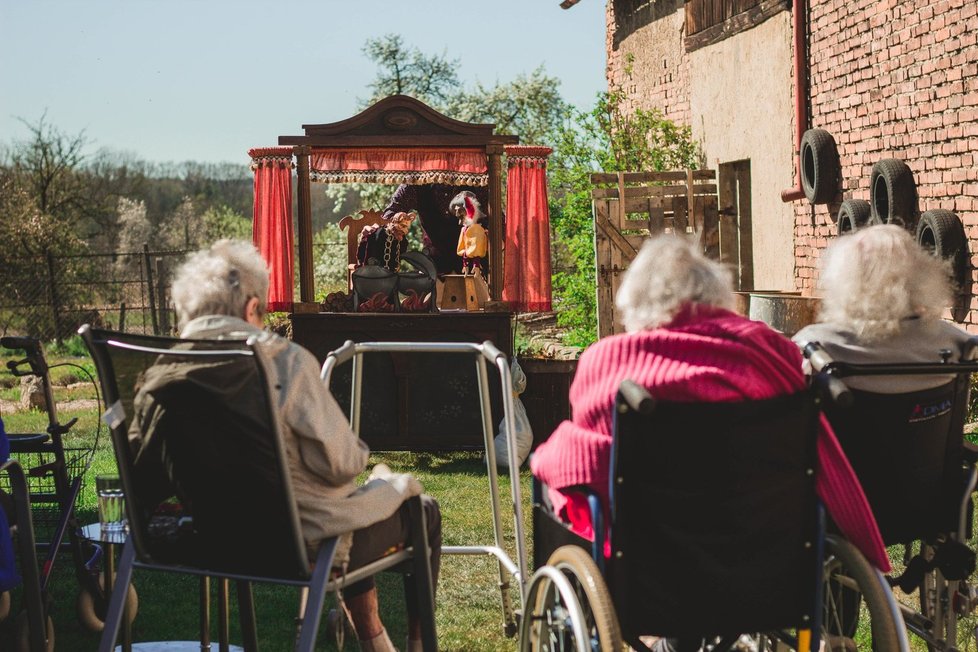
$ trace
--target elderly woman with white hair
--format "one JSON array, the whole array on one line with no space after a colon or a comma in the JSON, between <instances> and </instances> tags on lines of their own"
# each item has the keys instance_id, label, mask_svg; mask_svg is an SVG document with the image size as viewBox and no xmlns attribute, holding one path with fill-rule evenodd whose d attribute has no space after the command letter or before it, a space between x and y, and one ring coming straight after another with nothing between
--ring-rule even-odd
<instances>
[{"instance_id":1,"label":"elderly woman with white hair","mask_svg":"<svg viewBox=\"0 0 978 652\"><path fill-rule=\"evenodd\" d=\"M207 249L194 254L177 270L171 290L183 338L197 339L244 339L255 336L274 362L268 383L277 390L276 402L282 418L284 442L303 538L313 553L324 539L341 536L337 556L351 571L384 555L387 551L410 541L409 521L405 499L421 493L421 484L409 474L396 474L379 464L365 486L357 487L356 480L368 463L369 447L350 429L346 417L319 378L319 364L309 351L262 328L269 282L267 265L251 243L223 239ZM377 593L372 577L344 588L344 595L363 650L391 652L394 648L379 617ZM150 374L135 402L136 413L130 437L138 463L142 443L152 437L154 400L151 388L166 382L165 370L150 380ZM441 543L441 524L438 504L428 496L421 496L428 534L433 578L437 582ZM408 651L422 650L421 633L413 590L406 595L409 615Z\"/></svg>"},{"instance_id":2,"label":"elderly woman with white hair","mask_svg":"<svg viewBox=\"0 0 978 652\"><path fill-rule=\"evenodd\" d=\"M798 392L806 387L798 347L763 323L749 320L730 311L734 300L730 271L720 263L706 258L692 241L675 235L662 235L647 242L630 266L616 299L627 333L603 338L582 354L570 392L573 418L563 422L531 458L531 471L546 485L554 513L570 525L570 529L588 540L595 538L585 497L570 489L582 485L598 493L607 509L609 480L612 416L618 385L627 378L645 387L656 399L674 402L729 402L757 400ZM819 468L816 488L841 531L881 570L889 570L889 563L867 501L831 430L824 421L818 442ZM649 460L650 468L660 461Z\"/></svg>"},{"instance_id":3,"label":"elderly woman with white hair","mask_svg":"<svg viewBox=\"0 0 978 652\"><path fill-rule=\"evenodd\" d=\"M833 359L856 364L941 362L941 350L950 351L950 361L959 361L963 345L970 337L968 333L941 318L951 299L948 272L943 262L919 246L905 229L892 223L863 228L832 243L822 255L819 285L823 293L820 312L821 322L802 329L792 338L801 345L817 341ZM853 388L880 393L903 393L929 389L947 383L948 376L931 375L927 376L857 376L846 378L845 382Z\"/></svg>"}]
</instances>

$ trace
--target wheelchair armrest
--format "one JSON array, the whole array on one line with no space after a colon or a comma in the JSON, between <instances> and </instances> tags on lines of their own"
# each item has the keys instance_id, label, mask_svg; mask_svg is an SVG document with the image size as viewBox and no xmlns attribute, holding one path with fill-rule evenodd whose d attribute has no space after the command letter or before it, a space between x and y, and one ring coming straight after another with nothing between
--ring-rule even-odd
<instances>
[{"instance_id":1,"label":"wheelchair armrest","mask_svg":"<svg viewBox=\"0 0 978 652\"><path fill-rule=\"evenodd\" d=\"M566 486L563 491L582 495L586 498L589 508L594 539L591 545L591 555L601 571L604 572L604 555L606 532L605 510L600 497L596 491L585 485ZM536 500L545 496L546 485L534 477L533 484L534 504L541 504L546 503L548 509L552 509L548 501Z\"/></svg>"}]
</instances>

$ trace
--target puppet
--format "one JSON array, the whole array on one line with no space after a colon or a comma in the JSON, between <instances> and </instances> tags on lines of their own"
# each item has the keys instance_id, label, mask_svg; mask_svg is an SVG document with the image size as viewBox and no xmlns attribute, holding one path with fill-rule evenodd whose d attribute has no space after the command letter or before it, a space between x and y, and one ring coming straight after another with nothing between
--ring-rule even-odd
<instances>
[{"instance_id":1,"label":"puppet","mask_svg":"<svg viewBox=\"0 0 978 652\"><path fill-rule=\"evenodd\" d=\"M470 193L465 193L463 198L465 211L456 252L462 257L462 272L465 276L478 270L481 276L482 264L482 259L486 256L488 247L488 237L485 228L479 224L480 219L484 217L477 199Z\"/></svg>"},{"instance_id":2,"label":"puppet","mask_svg":"<svg viewBox=\"0 0 978 652\"><path fill-rule=\"evenodd\" d=\"M400 212L394 215L383 225L374 225L363 228L358 237L357 268L366 265L381 265L395 272L399 270L401 254L407 250L407 242L405 238L411 225L418 215L413 212Z\"/></svg>"}]
</instances>

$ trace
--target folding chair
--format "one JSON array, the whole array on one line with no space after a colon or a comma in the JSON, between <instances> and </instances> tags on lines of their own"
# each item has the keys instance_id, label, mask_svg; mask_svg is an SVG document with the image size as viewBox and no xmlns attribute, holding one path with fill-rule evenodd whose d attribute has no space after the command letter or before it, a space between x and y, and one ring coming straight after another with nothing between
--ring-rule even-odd
<instances>
[{"instance_id":1,"label":"folding chair","mask_svg":"<svg viewBox=\"0 0 978 652\"><path fill-rule=\"evenodd\" d=\"M978 607L978 588L972 584L977 546L972 537L973 494L978 483L978 447L964 439L964 424L968 410L971 377L978 369L973 353L977 345L974 339L969 342L959 362L949 362L951 351L934 351L934 363L854 364L834 359L817 343L808 343L804 350L815 374L837 379L893 377L905 382L910 377L928 382L933 387L916 391L887 394L850 388L843 400L826 401L825 412L868 498L886 545L902 544L902 559L893 558L893 566L902 572L888 580L908 596L916 593L917 600L900 599L907 627L934 651L954 648L973 649L978 643L973 621L966 628L961 620L972 615Z\"/></svg>"},{"instance_id":2,"label":"folding chair","mask_svg":"<svg viewBox=\"0 0 978 652\"><path fill-rule=\"evenodd\" d=\"M610 479L610 557L596 559L575 545L559 547L529 583L520 649L619 650L624 642L637 650L649 650L647 636L666 638L679 650L773 649L818 650L823 640L827 649L854 648L859 644L840 631L840 590L855 587L866 597L874 650L908 650L900 614L882 575L846 540L825 533L825 514L815 494L818 411L814 394L808 391L767 400L736 403L657 403L642 387L625 380L618 391Z\"/></svg>"},{"instance_id":3,"label":"folding chair","mask_svg":"<svg viewBox=\"0 0 978 652\"><path fill-rule=\"evenodd\" d=\"M110 428L125 495L130 534L122 553L100 647L101 652L112 651L122 619L123 598L134 569L150 569L237 581L244 650L258 649L251 582L268 582L309 588L302 612L297 650L311 651L314 647L326 592L339 588L338 581L329 579L337 539L323 542L311 566L301 532L277 413L267 370L271 364L258 341L184 340L117 333L82 327L79 331L95 359L107 407L105 417ZM413 537L412 546L344 575L342 582L351 583L388 569L413 573L421 610L424 649L437 651L433 595L425 526L419 499L410 501ZM137 460L127 439L134 398L146 377L163 369L180 378L153 391L160 415L152 439L144 441Z\"/></svg>"}]
</instances>

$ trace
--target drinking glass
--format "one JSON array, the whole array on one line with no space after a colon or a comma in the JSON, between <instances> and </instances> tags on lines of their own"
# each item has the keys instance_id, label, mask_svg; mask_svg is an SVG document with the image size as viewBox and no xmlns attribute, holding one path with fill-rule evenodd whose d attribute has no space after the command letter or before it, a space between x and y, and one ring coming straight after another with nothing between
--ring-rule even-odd
<instances>
[{"instance_id":1,"label":"drinking glass","mask_svg":"<svg viewBox=\"0 0 978 652\"><path fill-rule=\"evenodd\" d=\"M117 532L124 530L126 524L125 519L125 500L121 480L118 476L103 475L96 477L96 488L98 500L98 508L100 524L103 531Z\"/></svg>"}]
</instances>

